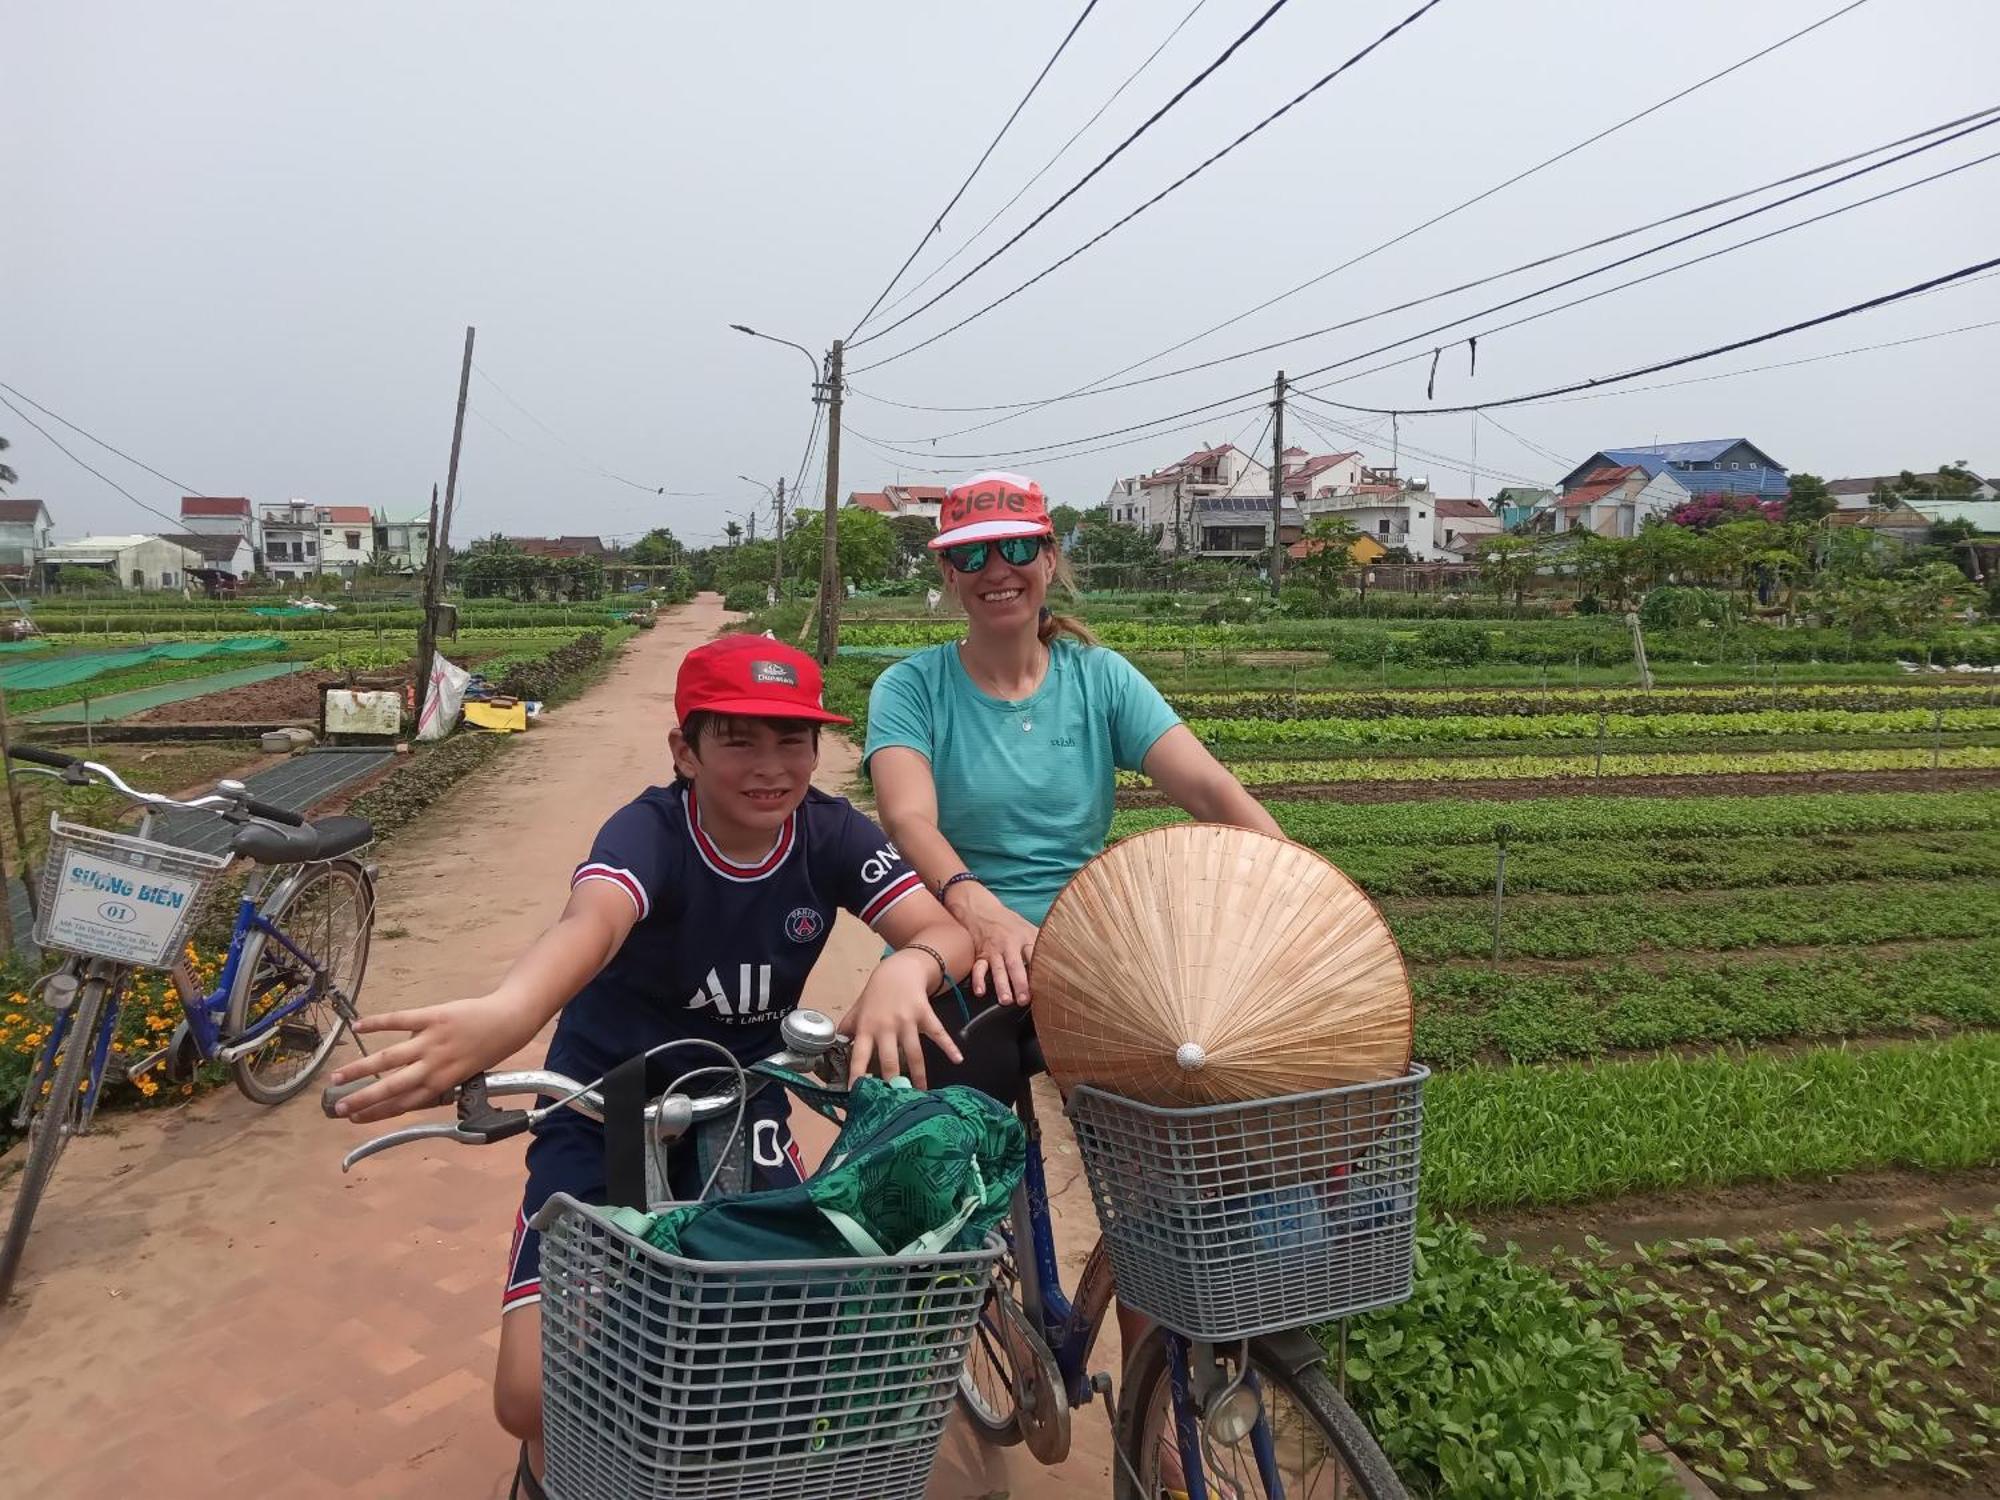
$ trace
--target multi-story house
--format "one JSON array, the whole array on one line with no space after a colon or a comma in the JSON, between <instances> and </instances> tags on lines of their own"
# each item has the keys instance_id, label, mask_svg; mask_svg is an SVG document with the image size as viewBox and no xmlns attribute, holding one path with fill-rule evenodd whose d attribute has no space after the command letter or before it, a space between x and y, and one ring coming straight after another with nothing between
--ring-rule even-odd
<instances>
[{"instance_id":1,"label":"multi-story house","mask_svg":"<svg viewBox=\"0 0 2000 1500\"><path fill-rule=\"evenodd\" d=\"M34 498L0 498L0 577L24 581L33 575L36 565L52 543L52 518L44 501Z\"/></svg>"}]
</instances>

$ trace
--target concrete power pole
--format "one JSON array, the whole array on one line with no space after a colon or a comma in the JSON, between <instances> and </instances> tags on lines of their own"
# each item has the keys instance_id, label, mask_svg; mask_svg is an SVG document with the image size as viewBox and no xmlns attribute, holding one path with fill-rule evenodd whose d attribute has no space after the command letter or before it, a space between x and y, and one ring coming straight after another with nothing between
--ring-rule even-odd
<instances>
[{"instance_id":1,"label":"concrete power pole","mask_svg":"<svg viewBox=\"0 0 2000 1500\"><path fill-rule=\"evenodd\" d=\"M1274 382L1271 493L1271 537L1270 584L1274 597L1280 590L1284 568L1285 552L1281 536L1283 484L1284 415L1287 384L1285 374L1279 371Z\"/></svg>"},{"instance_id":2,"label":"concrete power pole","mask_svg":"<svg viewBox=\"0 0 2000 1500\"><path fill-rule=\"evenodd\" d=\"M432 531L425 578L424 605L420 629L420 659L418 665L417 721L420 727L429 696L435 646L435 617L443 586L450 525L454 503L476 328L467 326L443 508Z\"/></svg>"},{"instance_id":3,"label":"concrete power pole","mask_svg":"<svg viewBox=\"0 0 2000 1500\"><path fill-rule=\"evenodd\" d=\"M834 340L827 357L825 398L828 406L828 435L823 544L821 565L818 658L822 665L830 664L837 653L841 590L837 548L838 506L843 371L843 340Z\"/></svg>"},{"instance_id":4,"label":"concrete power pole","mask_svg":"<svg viewBox=\"0 0 2000 1500\"><path fill-rule=\"evenodd\" d=\"M776 558L774 566L774 589L778 598L782 598L784 582L784 564L783 551L785 536L785 480L782 474L777 479L774 504L776 531Z\"/></svg>"}]
</instances>

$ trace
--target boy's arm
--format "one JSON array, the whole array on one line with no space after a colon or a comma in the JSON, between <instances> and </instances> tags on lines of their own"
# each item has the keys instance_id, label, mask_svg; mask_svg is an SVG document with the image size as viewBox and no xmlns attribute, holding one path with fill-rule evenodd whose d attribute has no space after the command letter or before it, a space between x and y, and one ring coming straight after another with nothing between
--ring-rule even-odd
<instances>
[{"instance_id":1,"label":"boy's arm","mask_svg":"<svg viewBox=\"0 0 2000 1500\"><path fill-rule=\"evenodd\" d=\"M429 1105L448 1089L489 1068L524 1047L617 952L640 916L635 899L623 887L607 880L584 880L573 887L565 913L516 960L498 986L487 995L359 1019L358 1032L402 1031L408 1038L337 1069L330 1081L339 1084L374 1075L378 1083L340 1103L338 1113L363 1124Z\"/></svg>"},{"instance_id":2,"label":"boy's arm","mask_svg":"<svg viewBox=\"0 0 2000 1500\"><path fill-rule=\"evenodd\" d=\"M841 1022L840 1030L853 1039L849 1082L875 1068L886 1078L906 1072L919 1089L927 1084L920 1038L927 1035L953 1063L963 1058L931 1005L931 996L967 973L973 960L970 937L930 892L919 888L900 898L876 923L876 931L894 951L883 959L871 974L861 994Z\"/></svg>"}]
</instances>

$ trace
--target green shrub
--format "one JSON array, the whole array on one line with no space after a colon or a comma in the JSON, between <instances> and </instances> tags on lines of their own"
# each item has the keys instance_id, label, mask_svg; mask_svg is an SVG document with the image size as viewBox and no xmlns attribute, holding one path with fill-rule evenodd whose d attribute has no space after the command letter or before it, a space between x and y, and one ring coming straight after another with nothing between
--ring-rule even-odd
<instances>
[{"instance_id":1,"label":"green shrub","mask_svg":"<svg viewBox=\"0 0 2000 1500\"><path fill-rule=\"evenodd\" d=\"M1493 640L1488 630L1473 624L1437 621L1421 625L1415 635L1415 654L1424 659L1444 665L1469 666L1488 660L1493 653Z\"/></svg>"},{"instance_id":2,"label":"green shrub","mask_svg":"<svg viewBox=\"0 0 2000 1500\"><path fill-rule=\"evenodd\" d=\"M1705 621L1714 624L1724 623L1730 616L1729 601L1717 591L1691 586L1664 586L1650 590L1640 608L1641 624L1649 630L1695 627Z\"/></svg>"},{"instance_id":3,"label":"green shrub","mask_svg":"<svg viewBox=\"0 0 2000 1500\"><path fill-rule=\"evenodd\" d=\"M723 599L724 608L732 612L751 613L766 607L766 584L741 583L729 588Z\"/></svg>"}]
</instances>

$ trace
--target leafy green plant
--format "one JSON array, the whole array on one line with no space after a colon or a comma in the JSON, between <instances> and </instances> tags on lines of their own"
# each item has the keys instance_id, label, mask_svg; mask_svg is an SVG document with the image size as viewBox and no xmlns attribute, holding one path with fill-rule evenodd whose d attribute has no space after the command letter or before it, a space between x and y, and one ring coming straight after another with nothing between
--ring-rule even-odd
<instances>
[{"instance_id":1,"label":"leafy green plant","mask_svg":"<svg viewBox=\"0 0 2000 1500\"><path fill-rule=\"evenodd\" d=\"M1283 745L1294 742L1363 746L1479 740L1531 740L1562 736L1627 740L1678 737L1710 738L1762 734L1838 735L1925 732L1936 726L1953 731L2000 731L2000 706L1932 709L1918 707L1886 710L1768 709L1724 713L1606 714L1559 713L1506 716L1471 714L1270 720L1234 718L1188 720L1188 725L1202 740L1226 750L1238 745Z\"/></svg>"},{"instance_id":2,"label":"leafy green plant","mask_svg":"<svg viewBox=\"0 0 2000 1500\"><path fill-rule=\"evenodd\" d=\"M1626 1369L1619 1346L1565 1287L1512 1251L1488 1254L1479 1234L1448 1219L1419 1226L1412 1299L1321 1333L1334 1369L1344 1368L1351 1400L1402 1476L1417 1494L1545 1500L1667 1500L1678 1493L1662 1461L1639 1447L1651 1395L1646 1381Z\"/></svg>"}]
</instances>

